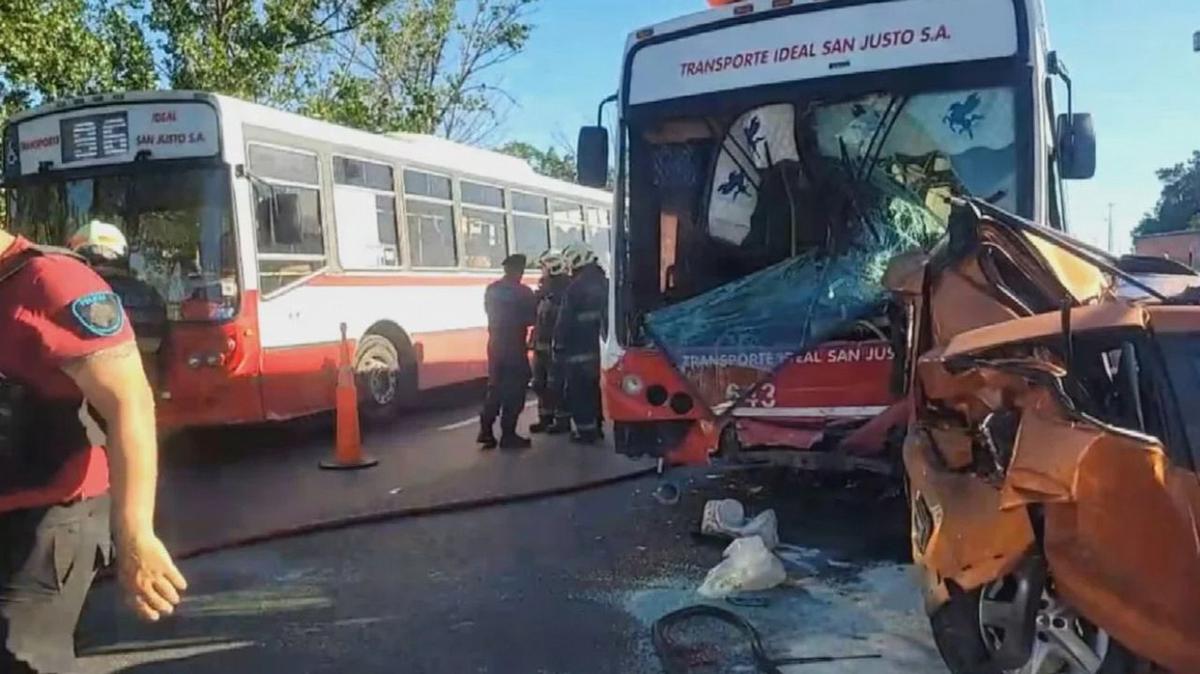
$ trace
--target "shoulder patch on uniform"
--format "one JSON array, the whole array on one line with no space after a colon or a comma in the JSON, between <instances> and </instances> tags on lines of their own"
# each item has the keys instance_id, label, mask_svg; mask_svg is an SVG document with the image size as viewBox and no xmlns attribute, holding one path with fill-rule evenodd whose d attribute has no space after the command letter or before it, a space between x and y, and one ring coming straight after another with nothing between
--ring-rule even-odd
<instances>
[{"instance_id":1,"label":"shoulder patch on uniform","mask_svg":"<svg viewBox=\"0 0 1200 674\"><path fill-rule=\"evenodd\" d=\"M81 297L72 302L71 307L72 314L82 327L91 335L104 337L113 335L120 331L124 325L125 315L120 298L114 292L95 292Z\"/></svg>"}]
</instances>

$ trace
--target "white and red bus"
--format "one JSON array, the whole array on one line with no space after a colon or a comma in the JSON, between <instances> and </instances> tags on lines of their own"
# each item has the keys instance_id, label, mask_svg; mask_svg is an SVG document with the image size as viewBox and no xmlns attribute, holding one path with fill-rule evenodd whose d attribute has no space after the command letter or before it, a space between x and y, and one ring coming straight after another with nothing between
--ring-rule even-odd
<instances>
[{"instance_id":1,"label":"white and red bus","mask_svg":"<svg viewBox=\"0 0 1200 674\"><path fill-rule=\"evenodd\" d=\"M948 226L950 195L973 195L1050 226L1065 229L1061 180L1091 177L1096 152L1090 116L1070 111L1070 80L1058 56L1049 50L1042 0L711 0L713 8L641 29L629 36L620 79L610 334L604 352L605 401L619 452L693 464L714 459L762 460L810 468L889 470L897 456L879 453L907 422L894 353L903 350L908 316L895 314L879 281L888 260L905 249L933 246ZM578 156L581 183L600 184L607 170L608 132L600 126L582 129ZM1055 89L1067 91L1067 114L1055 115ZM996 260L996 274L1005 274L1005 260Z\"/></svg>"},{"instance_id":2,"label":"white and red bus","mask_svg":"<svg viewBox=\"0 0 1200 674\"><path fill-rule=\"evenodd\" d=\"M39 107L9 119L4 132L4 184L10 228L39 242L62 245L75 227L95 219L118 225L130 240L130 268L164 298L171 321L168 337L156 353L144 354L157 393L160 425L165 429L286 419L331 408L341 323L354 341L365 415L386 416L420 391L486 376L483 288L498 277L501 260L514 251L534 257L548 247L589 240L608 261L610 193L539 176L522 160L424 135L374 135L223 96L196 92L160 91L90 96Z\"/></svg>"}]
</instances>

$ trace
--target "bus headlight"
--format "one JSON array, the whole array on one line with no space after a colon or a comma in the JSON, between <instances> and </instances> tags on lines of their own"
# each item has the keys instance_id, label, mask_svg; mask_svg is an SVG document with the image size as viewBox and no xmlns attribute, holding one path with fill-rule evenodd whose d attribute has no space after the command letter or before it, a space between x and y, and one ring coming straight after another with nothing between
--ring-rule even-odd
<instances>
[{"instance_id":1,"label":"bus headlight","mask_svg":"<svg viewBox=\"0 0 1200 674\"><path fill-rule=\"evenodd\" d=\"M624 376L621 383L622 389L625 393L632 396L640 393L644 387L644 381L637 375L630 374Z\"/></svg>"}]
</instances>

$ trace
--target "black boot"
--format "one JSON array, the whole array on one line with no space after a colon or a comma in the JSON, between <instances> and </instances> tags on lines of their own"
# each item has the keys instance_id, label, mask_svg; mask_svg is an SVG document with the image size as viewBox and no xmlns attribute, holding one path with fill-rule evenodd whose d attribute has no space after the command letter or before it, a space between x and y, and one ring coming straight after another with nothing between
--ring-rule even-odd
<instances>
[{"instance_id":1,"label":"black boot","mask_svg":"<svg viewBox=\"0 0 1200 674\"><path fill-rule=\"evenodd\" d=\"M571 430L571 424L569 418L558 417L554 419L552 424L547 428L546 433L549 435L559 435L569 433Z\"/></svg>"},{"instance_id":2,"label":"black boot","mask_svg":"<svg viewBox=\"0 0 1200 674\"><path fill-rule=\"evenodd\" d=\"M554 423L554 420L552 416L540 416L538 421L530 426L530 432L535 434L548 432L552 427Z\"/></svg>"},{"instance_id":3,"label":"black boot","mask_svg":"<svg viewBox=\"0 0 1200 674\"><path fill-rule=\"evenodd\" d=\"M532 444L530 439L520 436L514 432L503 434L499 443L500 449L525 449L530 448Z\"/></svg>"},{"instance_id":4,"label":"black boot","mask_svg":"<svg viewBox=\"0 0 1200 674\"><path fill-rule=\"evenodd\" d=\"M482 449L488 450L497 448L498 443L493 432L489 427L484 429L481 429L477 437L476 442L481 445Z\"/></svg>"}]
</instances>

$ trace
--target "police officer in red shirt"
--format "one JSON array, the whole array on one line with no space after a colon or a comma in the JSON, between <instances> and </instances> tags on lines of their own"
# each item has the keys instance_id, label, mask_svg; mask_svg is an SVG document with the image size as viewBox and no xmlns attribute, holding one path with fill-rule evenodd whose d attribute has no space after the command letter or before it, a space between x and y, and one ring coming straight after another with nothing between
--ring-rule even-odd
<instances>
[{"instance_id":1,"label":"police officer in red shirt","mask_svg":"<svg viewBox=\"0 0 1200 674\"><path fill-rule=\"evenodd\" d=\"M115 542L118 576L132 607L148 621L171 614L187 584L153 529L157 462L154 402L126 315L113 291L82 262L64 252L42 250L0 228L0 673L65 672L74 671L74 629L96 570L108 562Z\"/></svg>"}]
</instances>

